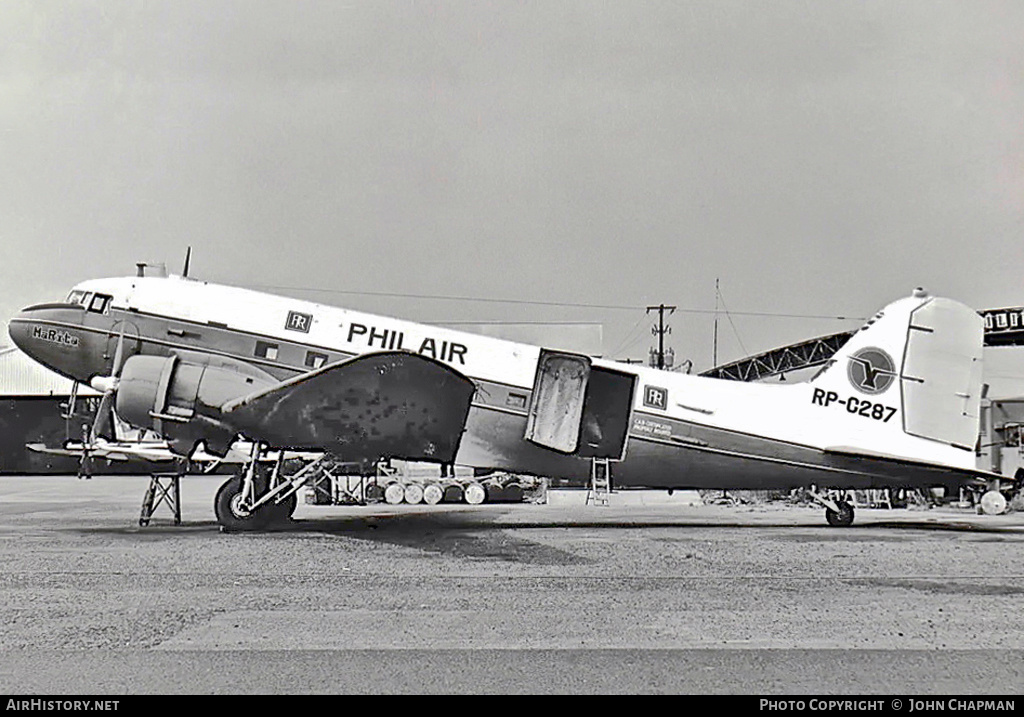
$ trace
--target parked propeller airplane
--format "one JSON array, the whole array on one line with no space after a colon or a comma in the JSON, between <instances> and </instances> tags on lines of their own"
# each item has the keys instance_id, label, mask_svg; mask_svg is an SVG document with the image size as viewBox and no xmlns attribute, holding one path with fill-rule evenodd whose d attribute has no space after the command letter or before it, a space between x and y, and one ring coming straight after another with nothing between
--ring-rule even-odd
<instances>
[{"instance_id":1,"label":"parked propeller airplane","mask_svg":"<svg viewBox=\"0 0 1024 717\"><path fill-rule=\"evenodd\" d=\"M999 476L975 469L982 368L982 318L960 303L918 291L887 306L864 325L811 381L797 384L751 384L666 372L174 276L139 276L82 281L63 301L27 307L9 323L10 337L25 353L57 372L104 392L92 436L102 435L109 408L130 425L158 433L177 454L188 455L199 448L223 456L238 439L254 444L248 468L225 482L215 498L216 519L227 529L252 529L289 516L315 462L288 476L261 479L253 467L265 451L314 451L326 458L370 463L389 458L463 465L545 476L587 479L598 460L610 459L616 487L747 489L808 488L833 526L848 526L855 516L846 491L862 488L998 485Z\"/></svg>"}]
</instances>

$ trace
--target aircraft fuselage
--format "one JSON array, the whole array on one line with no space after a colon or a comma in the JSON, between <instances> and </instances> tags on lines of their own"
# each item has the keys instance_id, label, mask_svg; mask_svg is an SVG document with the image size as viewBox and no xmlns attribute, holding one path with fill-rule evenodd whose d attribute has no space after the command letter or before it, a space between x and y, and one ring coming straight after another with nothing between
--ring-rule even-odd
<instances>
[{"instance_id":1,"label":"aircraft fuselage","mask_svg":"<svg viewBox=\"0 0 1024 717\"><path fill-rule=\"evenodd\" d=\"M849 488L955 485L973 477L974 451L953 441L908 437L898 371L853 357L832 372L850 376L830 383L831 400L824 402L825 389L815 384L769 385L724 381L623 364L598 358L587 359L593 388L582 408L584 422L599 417L596 431L581 429L578 449L558 451L529 439L543 348L304 301L176 277L127 277L86 281L75 287L67 302L29 307L12 320L9 334L22 350L61 374L82 382L111 374L118 342L126 355L173 356L246 369L254 375L280 382L362 354L383 351L407 352L442 362L472 380L476 387L455 462L462 465L578 479L589 476L594 455L611 456L614 485L667 488L780 489L811 485ZM911 313L922 302L906 299L886 311ZM907 320L893 328L894 341L906 341Z\"/></svg>"}]
</instances>

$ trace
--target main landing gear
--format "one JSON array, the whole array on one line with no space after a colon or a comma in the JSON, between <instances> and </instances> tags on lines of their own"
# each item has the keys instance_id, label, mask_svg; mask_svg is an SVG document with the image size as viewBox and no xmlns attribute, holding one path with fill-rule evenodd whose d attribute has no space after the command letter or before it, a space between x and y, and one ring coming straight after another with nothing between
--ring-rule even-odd
<instances>
[{"instance_id":1,"label":"main landing gear","mask_svg":"<svg viewBox=\"0 0 1024 717\"><path fill-rule=\"evenodd\" d=\"M809 492L810 497L820 504L824 506L826 511L825 516L829 525L833 527L846 527L852 525L854 518L854 509L848 498L846 491L830 491L826 493L821 493L812 488Z\"/></svg>"},{"instance_id":2,"label":"main landing gear","mask_svg":"<svg viewBox=\"0 0 1024 717\"><path fill-rule=\"evenodd\" d=\"M214 503L215 515L223 530L231 532L238 531L258 530L289 522L297 506L297 492L305 483L312 470L322 459L317 459L290 477L283 476L284 452L280 453L272 468L258 460L264 449L258 445L253 447L252 456L240 473L228 479L217 492Z\"/></svg>"}]
</instances>

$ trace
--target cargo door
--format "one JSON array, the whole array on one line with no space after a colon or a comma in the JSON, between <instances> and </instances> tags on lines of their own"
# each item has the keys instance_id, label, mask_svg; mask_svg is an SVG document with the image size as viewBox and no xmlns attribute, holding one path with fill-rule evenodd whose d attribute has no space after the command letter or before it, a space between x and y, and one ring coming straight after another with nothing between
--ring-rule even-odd
<instances>
[{"instance_id":1,"label":"cargo door","mask_svg":"<svg viewBox=\"0 0 1024 717\"><path fill-rule=\"evenodd\" d=\"M586 356L542 349L538 363L524 438L534 443L564 453L574 453L578 447L591 362Z\"/></svg>"},{"instance_id":2,"label":"cargo door","mask_svg":"<svg viewBox=\"0 0 1024 717\"><path fill-rule=\"evenodd\" d=\"M594 365L591 370L585 398L580 445L578 453L581 457L620 460L624 457L628 432L631 421L633 397L637 379L636 375Z\"/></svg>"}]
</instances>

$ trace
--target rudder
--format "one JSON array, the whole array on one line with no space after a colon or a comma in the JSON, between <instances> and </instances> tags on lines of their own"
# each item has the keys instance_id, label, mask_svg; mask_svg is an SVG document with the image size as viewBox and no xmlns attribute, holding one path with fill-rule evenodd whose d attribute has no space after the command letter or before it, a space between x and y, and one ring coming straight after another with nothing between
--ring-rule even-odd
<instances>
[{"instance_id":1,"label":"rudder","mask_svg":"<svg viewBox=\"0 0 1024 717\"><path fill-rule=\"evenodd\" d=\"M978 438L982 377L983 320L980 315L957 302L935 297L912 312L901 380L904 404L904 430L909 434L949 444L966 449L973 449Z\"/></svg>"}]
</instances>

